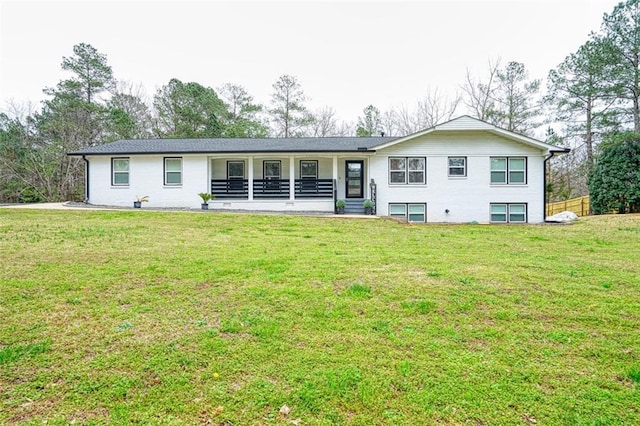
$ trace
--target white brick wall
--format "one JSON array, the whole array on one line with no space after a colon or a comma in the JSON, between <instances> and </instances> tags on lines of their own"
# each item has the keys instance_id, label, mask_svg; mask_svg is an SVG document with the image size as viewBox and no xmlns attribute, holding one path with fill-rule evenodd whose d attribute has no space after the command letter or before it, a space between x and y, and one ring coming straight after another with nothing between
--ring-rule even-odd
<instances>
[{"instance_id":1,"label":"white brick wall","mask_svg":"<svg viewBox=\"0 0 640 426\"><path fill-rule=\"evenodd\" d=\"M489 133L479 132L461 132L445 135L435 132L414 140L399 144L380 151L371 159L370 172L378 185L377 214L383 216L388 214L388 203L427 203L427 222L472 222L486 223L490 221L489 203L495 202L528 203L528 222L533 223L544 222L543 195L543 167L544 155L542 151ZM426 157L426 185L388 185L388 158L393 156L413 156ZM491 156L527 156L527 185L490 185L490 160ZM448 156L467 156L467 178L448 177Z\"/></svg>"}]
</instances>

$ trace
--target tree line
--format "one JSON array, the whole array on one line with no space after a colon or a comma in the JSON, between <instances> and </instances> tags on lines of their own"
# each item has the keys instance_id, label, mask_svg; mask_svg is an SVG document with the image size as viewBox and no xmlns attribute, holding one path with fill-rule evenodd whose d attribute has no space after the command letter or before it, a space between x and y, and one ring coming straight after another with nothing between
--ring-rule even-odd
<instances>
[{"instance_id":1,"label":"tree line","mask_svg":"<svg viewBox=\"0 0 640 426\"><path fill-rule=\"evenodd\" d=\"M0 117L0 202L56 201L83 198L83 160L66 156L67 152L120 139L141 138L193 138L222 137L233 138L327 136L401 136L431 127L461 113L466 113L510 131L532 136L543 132L546 142L574 149L571 154L552 159L553 171L549 175L549 199L562 199L589 193L589 178L593 173L601 142L625 131L640 132L640 0L626 0L604 15L600 29L590 34L587 41L547 74L546 85L539 79L531 79L523 62L490 60L483 75L475 75L468 70L457 94L446 97L435 88L411 105L402 105L382 112L375 105L367 105L355 123L340 120L334 107L326 106L314 111L308 107L309 99L297 77L282 74L273 85L269 105L259 104L242 85L229 83L215 89L195 82L184 82L175 78L163 85L149 101L140 86L117 80L104 54L91 45L83 43L73 46L73 56L63 58L61 68L70 76L53 87L44 89L47 99L36 109L13 103Z\"/></svg>"}]
</instances>

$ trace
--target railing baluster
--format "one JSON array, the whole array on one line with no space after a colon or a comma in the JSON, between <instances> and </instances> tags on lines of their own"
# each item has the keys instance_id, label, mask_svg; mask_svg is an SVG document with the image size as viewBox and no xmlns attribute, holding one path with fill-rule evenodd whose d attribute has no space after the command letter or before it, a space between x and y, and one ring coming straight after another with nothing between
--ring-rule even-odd
<instances>
[{"instance_id":1,"label":"railing baluster","mask_svg":"<svg viewBox=\"0 0 640 426\"><path fill-rule=\"evenodd\" d=\"M295 179L293 191L296 198L302 199L306 198L317 199L330 199L335 198L335 183L333 179ZM269 198L288 198L292 189L288 179L253 179L253 194L254 198L262 199ZM211 193L218 199L231 198L248 199L248 179L211 179Z\"/></svg>"}]
</instances>

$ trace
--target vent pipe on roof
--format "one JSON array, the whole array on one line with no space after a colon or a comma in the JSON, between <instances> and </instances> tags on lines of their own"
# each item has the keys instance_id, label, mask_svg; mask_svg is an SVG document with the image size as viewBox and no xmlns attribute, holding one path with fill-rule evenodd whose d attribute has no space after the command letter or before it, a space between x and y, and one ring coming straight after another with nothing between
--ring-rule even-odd
<instances>
[{"instance_id":1,"label":"vent pipe on roof","mask_svg":"<svg viewBox=\"0 0 640 426\"><path fill-rule=\"evenodd\" d=\"M383 131L380 132L381 137L384 137L385 136L385 132Z\"/></svg>"}]
</instances>

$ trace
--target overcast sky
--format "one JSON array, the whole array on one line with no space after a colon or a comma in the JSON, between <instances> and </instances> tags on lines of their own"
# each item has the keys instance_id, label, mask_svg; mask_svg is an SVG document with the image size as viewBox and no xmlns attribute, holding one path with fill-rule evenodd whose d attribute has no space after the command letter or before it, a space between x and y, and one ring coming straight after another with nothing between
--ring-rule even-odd
<instances>
[{"instance_id":1,"label":"overcast sky","mask_svg":"<svg viewBox=\"0 0 640 426\"><path fill-rule=\"evenodd\" d=\"M228 82L244 85L257 102L268 104L273 84L281 74L295 75L300 81L313 109L325 106L333 106L341 119L354 122L365 106L373 104L383 111L402 104L412 105L431 88L453 95L463 82L468 68L476 76L485 76L488 60L516 61L524 63L533 78L541 78L587 40L589 32L599 30L603 14L611 12L617 1L605 0L465 1L315 2L121 1L0 1L0 109L6 109L7 100L39 102L44 99L42 88L52 87L65 76L60 69L63 56L71 56L73 44L88 43L106 55L117 79L143 85L149 97L173 77L217 88Z\"/></svg>"}]
</instances>

